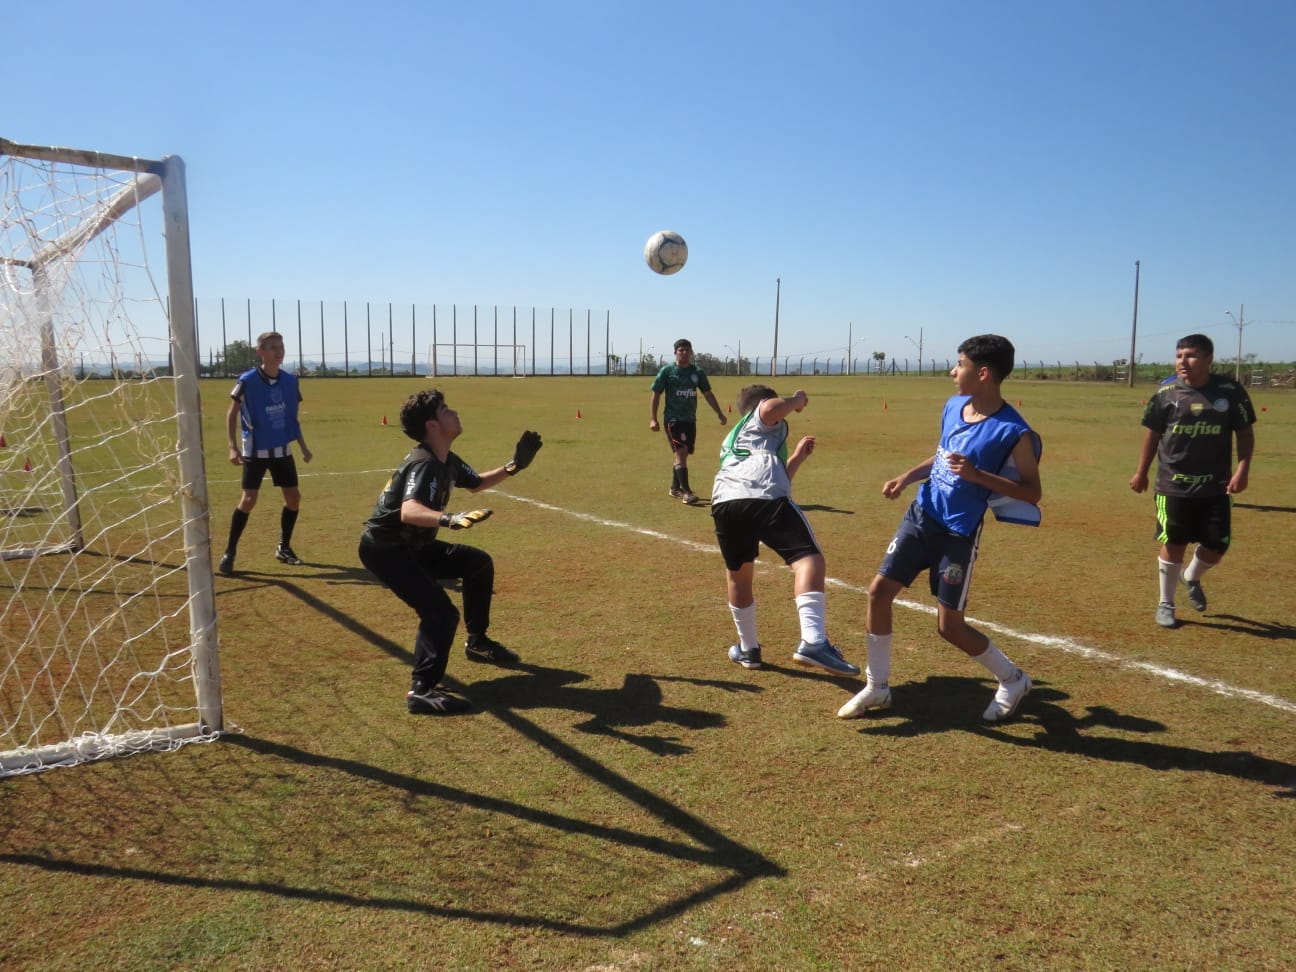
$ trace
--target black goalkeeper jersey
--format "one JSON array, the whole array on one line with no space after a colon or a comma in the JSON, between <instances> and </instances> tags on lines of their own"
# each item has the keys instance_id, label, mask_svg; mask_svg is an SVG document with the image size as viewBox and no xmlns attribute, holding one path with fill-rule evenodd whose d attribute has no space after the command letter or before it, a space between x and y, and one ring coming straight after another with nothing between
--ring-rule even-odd
<instances>
[{"instance_id":1,"label":"black goalkeeper jersey","mask_svg":"<svg viewBox=\"0 0 1296 972\"><path fill-rule=\"evenodd\" d=\"M406 500L413 499L433 510L444 511L448 508L452 487L474 489L481 485L481 478L476 471L451 451L443 463L425 445L419 445L408 454L386 483L362 532L361 542L384 547L401 546L422 547L436 539L437 528L418 527L403 523L400 514L401 506Z\"/></svg>"}]
</instances>

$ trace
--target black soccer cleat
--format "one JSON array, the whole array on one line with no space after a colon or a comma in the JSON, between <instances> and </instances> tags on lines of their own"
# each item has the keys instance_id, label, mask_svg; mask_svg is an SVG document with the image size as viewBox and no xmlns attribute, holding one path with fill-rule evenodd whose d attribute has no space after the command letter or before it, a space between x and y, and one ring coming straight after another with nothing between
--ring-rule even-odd
<instances>
[{"instance_id":1,"label":"black soccer cleat","mask_svg":"<svg viewBox=\"0 0 1296 972\"><path fill-rule=\"evenodd\" d=\"M410 714L421 715L449 715L471 711L472 705L468 700L448 694L438 689L411 689L407 694L407 709Z\"/></svg>"},{"instance_id":2,"label":"black soccer cleat","mask_svg":"<svg viewBox=\"0 0 1296 972\"><path fill-rule=\"evenodd\" d=\"M226 551L220 559L217 569L221 575L228 577L234 574L234 555Z\"/></svg>"},{"instance_id":3,"label":"black soccer cleat","mask_svg":"<svg viewBox=\"0 0 1296 972\"><path fill-rule=\"evenodd\" d=\"M505 666L516 665L520 660L520 656L516 653L485 635L469 636L465 649L467 657L471 660Z\"/></svg>"},{"instance_id":4,"label":"black soccer cleat","mask_svg":"<svg viewBox=\"0 0 1296 972\"><path fill-rule=\"evenodd\" d=\"M281 543L277 547L275 553L275 558L280 562L291 565L302 565L304 562L295 553L289 545Z\"/></svg>"}]
</instances>

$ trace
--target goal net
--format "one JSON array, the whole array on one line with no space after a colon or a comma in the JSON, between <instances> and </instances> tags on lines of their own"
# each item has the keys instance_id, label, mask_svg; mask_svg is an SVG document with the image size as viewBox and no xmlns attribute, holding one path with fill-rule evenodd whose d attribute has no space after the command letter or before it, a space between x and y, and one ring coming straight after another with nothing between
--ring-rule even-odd
<instances>
[{"instance_id":1,"label":"goal net","mask_svg":"<svg viewBox=\"0 0 1296 972\"><path fill-rule=\"evenodd\" d=\"M151 161L77 150L20 145L0 138L0 777L213 738L223 729L222 719L183 162L177 157Z\"/></svg>"}]
</instances>

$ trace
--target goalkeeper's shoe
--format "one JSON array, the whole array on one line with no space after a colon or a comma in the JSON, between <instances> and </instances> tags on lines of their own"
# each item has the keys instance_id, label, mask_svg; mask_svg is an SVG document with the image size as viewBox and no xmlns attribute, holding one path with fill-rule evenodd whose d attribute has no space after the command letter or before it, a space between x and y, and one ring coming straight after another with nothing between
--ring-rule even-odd
<instances>
[{"instance_id":1,"label":"goalkeeper's shoe","mask_svg":"<svg viewBox=\"0 0 1296 972\"><path fill-rule=\"evenodd\" d=\"M222 575L228 577L234 575L234 555L227 551L221 557L217 570Z\"/></svg>"},{"instance_id":2,"label":"goalkeeper's shoe","mask_svg":"<svg viewBox=\"0 0 1296 972\"><path fill-rule=\"evenodd\" d=\"M280 543L277 547L275 553L275 558L280 562L291 565L301 565L305 562L299 558L288 544Z\"/></svg>"},{"instance_id":3,"label":"goalkeeper's shoe","mask_svg":"<svg viewBox=\"0 0 1296 972\"><path fill-rule=\"evenodd\" d=\"M516 664L521 660L519 655L501 644L485 635L470 635L465 646L467 657L471 660L507 666Z\"/></svg>"},{"instance_id":4,"label":"goalkeeper's shoe","mask_svg":"<svg viewBox=\"0 0 1296 972\"><path fill-rule=\"evenodd\" d=\"M468 700L454 696L437 689L425 689L420 687L409 691L407 695L407 710L411 714L446 715L470 711L472 707Z\"/></svg>"}]
</instances>

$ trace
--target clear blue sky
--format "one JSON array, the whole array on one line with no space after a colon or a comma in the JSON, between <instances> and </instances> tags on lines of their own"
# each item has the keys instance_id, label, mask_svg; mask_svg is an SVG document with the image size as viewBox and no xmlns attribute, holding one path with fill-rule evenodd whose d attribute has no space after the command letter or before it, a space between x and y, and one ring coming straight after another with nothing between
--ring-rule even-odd
<instances>
[{"instance_id":1,"label":"clear blue sky","mask_svg":"<svg viewBox=\"0 0 1296 972\"><path fill-rule=\"evenodd\" d=\"M614 352L662 351L684 334L703 352L768 356L772 349L776 278L781 278L779 354L887 355L915 358L920 328L926 357L952 357L961 338L991 329L1012 337L1023 360L1106 361L1129 353L1136 261L1141 261L1138 351L1148 360L1170 360L1177 336L1203 330L1230 359L1240 333L1224 310L1243 311L1244 350L1271 361L1296 361L1296 6L1291 0L1167 0L838 2L645 4L603 0L475 3L403 0L368 6L339 2L172 3L139 15L78 0L47 7L13 3L5 13L3 138L145 156L182 155L188 167L196 295L202 300L365 301L510 308L592 311L598 349L608 311ZM656 277L641 260L645 238L666 227L686 236L690 262L674 277Z\"/></svg>"}]
</instances>

